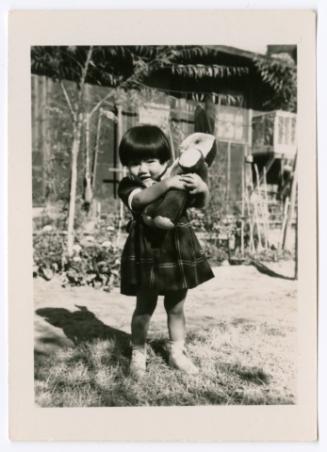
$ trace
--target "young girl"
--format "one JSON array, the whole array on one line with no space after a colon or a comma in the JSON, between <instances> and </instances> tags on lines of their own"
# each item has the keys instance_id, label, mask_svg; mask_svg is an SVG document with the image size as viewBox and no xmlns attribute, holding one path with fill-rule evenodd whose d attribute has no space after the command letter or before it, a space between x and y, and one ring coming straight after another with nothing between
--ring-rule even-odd
<instances>
[{"instance_id":1,"label":"young girl","mask_svg":"<svg viewBox=\"0 0 327 452\"><path fill-rule=\"evenodd\" d=\"M167 231L148 227L143 223L141 215L144 207L163 195L171 188L188 191L190 195L189 206L202 207L207 204L209 197L207 184L196 174L178 175L164 178L171 156L170 145L165 135L158 127L150 125L141 125L129 129L123 137L119 149L120 162L128 168L128 176L121 180L118 191L120 198L133 214L128 237L123 250L121 265L121 293L130 296L136 296L136 307L131 321L132 351L130 371L137 378L142 377L146 370L146 340L150 320L156 306L159 294L164 296L164 306L167 313L169 340L169 365L190 374L195 374L199 371L185 352L185 327L184 304L188 290L210 279L214 276L195 235L184 212L175 228Z\"/></svg>"}]
</instances>

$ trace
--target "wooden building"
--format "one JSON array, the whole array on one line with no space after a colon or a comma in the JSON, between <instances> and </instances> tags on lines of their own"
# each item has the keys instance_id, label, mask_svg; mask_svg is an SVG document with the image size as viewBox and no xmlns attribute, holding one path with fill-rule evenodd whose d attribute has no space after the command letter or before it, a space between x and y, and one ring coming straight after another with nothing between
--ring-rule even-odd
<instances>
[{"instance_id":1,"label":"wooden building","mask_svg":"<svg viewBox=\"0 0 327 452\"><path fill-rule=\"evenodd\" d=\"M79 160L80 170L79 193L83 193L83 169L85 165L86 147L91 148L93 185L95 198L101 203L104 210L117 199L117 185L122 174L117 153L118 144L123 133L130 127L139 123L150 122L157 124L165 130L176 154L183 138L194 131L197 113L200 109L207 115L218 144L218 155L211 173L215 174L216 189L222 191L227 213L240 213L246 178L252 178L253 161L258 166L259 176L266 172L268 184L279 185L284 172L285 149L296 145L296 117L294 113L270 113L274 106L284 109L285 95L278 105L278 94L284 82L278 75L294 69L290 63L226 46L183 46L177 60L169 64L159 65L138 83L130 86L128 90L122 90L105 84L95 85L91 76L85 88L85 112L91 111L92 105L112 91L116 93L90 119L88 127L84 127ZM44 206L47 202L67 201L69 184L70 146L72 138L72 122L59 81L54 81L48 69L32 66L32 134L33 168L33 206ZM66 79L65 84L68 93L73 99L76 94L76 81ZM284 152L278 133L286 128ZM150 54L156 50L154 46L141 50ZM270 72L270 68L277 73L275 79Z\"/></svg>"}]
</instances>

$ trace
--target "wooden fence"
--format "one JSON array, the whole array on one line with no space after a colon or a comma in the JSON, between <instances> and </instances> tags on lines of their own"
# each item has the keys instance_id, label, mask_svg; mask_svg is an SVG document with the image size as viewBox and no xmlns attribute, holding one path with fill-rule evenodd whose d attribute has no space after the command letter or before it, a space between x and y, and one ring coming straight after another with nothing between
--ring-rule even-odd
<instances>
[{"instance_id":1,"label":"wooden fence","mask_svg":"<svg viewBox=\"0 0 327 452\"><path fill-rule=\"evenodd\" d=\"M198 103L194 101L180 99L152 90L147 90L141 92L131 91L108 101L92 116L89 127L89 145L93 152L94 193L101 206L102 211L110 211L113 205L117 208L117 187L123 173L118 158L118 145L124 132L131 127L141 122L150 122L160 125L168 135L174 152L178 154L178 146L185 137L194 131L194 113ZM72 135L72 120L59 84L45 77L31 75L32 97L32 148L33 170L33 206L43 206L49 202L67 201L69 188L70 150ZM212 209L225 215L235 215L244 216L247 210L245 194L252 185L261 182L253 172L252 147L253 123L257 124L258 113L247 109L222 105L215 105L215 133L218 146L218 154L211 170L211 191L218 198L212 204ZM85 96L85 107L86 111L109 93L107 88L87 85ZM78 192L83 193L83 177L85 165L86 130L84 130L79 157L79 169ZM65 81L66 89L73 100L76 95L76 84ZM274 205L276 222L280 223L281 204ZM258 161L259 179L264 173L265 164ZM270 147L270 156L274 154ZM295 120L293 115L291 121Z\"/></svg>"},{"instance_id":2,"label":"wooden fence","mask_svg":"<svg viewBox=\"0 0 327 452\"><path fill-rule=\"evenodd\" d=\"M117 150L119 141L124 131L148 117L144 113L144 106L149 110L148 119L152 118L152 122L164 120L168 112L168 119L165 131L169 136L173 149L178 153L178 146L182 139L194 131L194 114L197 102L179 99L152 91L128 96L118 105L112 102L104 105L92 118L90 126L90 149L97 149L97 156L95 164L95 197L105 205L106 200L115 199L117 195L117 185L121 175ZM32 145L33 167L33 206L42 206L48 201L59 201L67 198L69 184L70 144L72 137L72 125L70 115L58 83L47 78L32 75ZM249 130L250 124L249 111L241 108L222 106L217 106L216 124L215 128L221 158L216 161L212 171L226 195L224 201L228 203L240 203L244 184L244 157L249 151ZM107 94L108 90L102 87L88 86L87 101L91 104ZM83 139L79 160L79 166L83 170L85 163L85 139ZM74 83L64 82L72 99L77 91ZM80 176L79 185L82 190L83 181Z\"/></svg>"}]
</instances>

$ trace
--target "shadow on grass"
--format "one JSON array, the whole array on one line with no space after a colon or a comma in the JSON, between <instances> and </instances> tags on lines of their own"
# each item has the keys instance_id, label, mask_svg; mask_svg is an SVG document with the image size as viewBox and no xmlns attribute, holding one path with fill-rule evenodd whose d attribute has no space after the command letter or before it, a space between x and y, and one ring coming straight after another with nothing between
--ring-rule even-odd
<instances>
[{"instance_id":1,"label":"shadow on grass","mask_svg":"<svg viewBox=\"0 0 327 452\"><path fill-rule=\"evenodd\" d=\"M297 278L296 271L294 276L286 276L272 270L265 265L261 262L256 259L252 258L249 263L252 265L261 273L272 277L279 278L287 280L293 280L291 281L297 280Z\"/></svg>"},{"instance_id":2,"label":"shadow on grass","mask_svg":"<svg viewBox=\"0 0 327 452\"><path fill-rule=\"evenodd\" d=\"M162 360L168 363L168 357L167 340L163 339L153 339L149 341L149 344L155 355L156 355L162 358Z\"/></svg>"},{"instance_id":3,"label":"shadow on grass","mask_svg":"<svg viewBox=\"0 0 327 452\"><path fill-rule=\"evenodd\" d=\"M99 339L106 340L112 340L123 354L127 354L129 349L130 335L122 331L105 324L100 320L90 311L84 306L75 306L79 309L72 312L64 308L41 308L35 311L37 314L45 319L49 323L54 326L62 329L65 336L77 345ZM51 341L51 338L44 338L45 341Z\"/></svg>"},{"instance_id":4,"label":"shadow on grass","mask_svg":"<svg viewBox=\"0 0 327 452\"><path fill-rule=\"evenodd\" d=\"M62 330L66 337L76 345L65 355L64 359L39 351L35 349L35 379L39 383L36 399L41 406L191 406L212 405L263 405L294 404L292 396L276 391L271 384L270 377L261 367L252 367L239 363L217 362L208 374L204 373L196 377L189 377L167 366L167 344L165 339L149 339L149 371L144 384L132 381L129 377L130 336L126 333L103 323L90 311L85 307L76 305L77 310L72 311L62 308L41 308L35 312L52 325ZM188 334L189 342L199 342L198 333ZM203 351L199 351L200 358L205 359L205 347L210 346L203 342ZM51 343L57 341L51 337L44 337L45 342ZM102 340L110 340L110 344L101 344ZM100 344L91 343L100 339ZM242 324L244 319L236 319ZM66 401L69 394L70 405Z\"/></svg>"},{"instance_id":5,"label":"shadow on grass","mask_svg":"<svg viewBox=\"0 0 327 452\"><path fill-rule=\"evenodd\" d=\"M249 367L243 366L236 364L225 364L220 366L223 370L231 374L237 375L243 382L253 383L257 385L266 385L270 383L270 377L263 369L256 367Z\"/></svg>"}]
</instances>

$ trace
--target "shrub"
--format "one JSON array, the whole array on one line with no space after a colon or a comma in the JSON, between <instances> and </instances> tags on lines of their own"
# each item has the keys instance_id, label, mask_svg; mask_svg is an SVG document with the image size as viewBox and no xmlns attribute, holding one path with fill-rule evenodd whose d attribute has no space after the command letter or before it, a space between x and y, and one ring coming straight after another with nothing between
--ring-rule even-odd
<instances>
[{"instance_id":1,"label":"shrub","mask_svg":"<svg viewBox=\"0 0 327 452\"><path fill-rule=\"evenodd\" d=\"M196 232L203 232L218 233L221 225L220 226L221 221L220 217L216 214L208 210L204 211L197 209L193 208L188 210L188 215L192 226Z\"/></svg>"},{"instance_id":2,"label":"shrub","mask_svg":"<svg viewBox=\"0 0 327 452\"><path fill-rule=\"evenodd\" d=\"M106 290L110 290L119 283L119 271L121 248L116 244L115 230L109 226L106 227L106 233L103 232L104 226L93 235L85 235L81 234L77 235L76 243L73 248L73 255L69 258L66 253L66 234L56 229L49 225L33 235L34 252L33 257L34 262L33 275L42 277L47 280L52 279L56 273L61 276L63 284L76 285L89 285Z\"/></svg>"},{"instance_id":3,"label":"shrub","mask_svg":"<svg viewBox=\"0 0 327 452\"><path fill-rule=\"evenodd\" d=\"M65 267L64 284L79 285L88 285L110 291L114 287L118 285L119 281L119 271L121 250L110 240L103 241L102 243L97 242L91 235L74 246L74 256L68 260Z\"/></svg>"},{"instance_id":4,"label":"shrub","mask_svg":"<svg viewBox=\"0 0 327 452\"><path fill-rule=\"evenodd\" d=\"M210 240L206 240L202 245L202 248L206 256L209 260L212 265L221 265L221 263L227 260L228 260L229 256L228 249L223 244L219 244L215 241Z\"/></svg>"},{"instance_id":5,"label":"shrub","mask_svg":"<svg viewBox=\"0 0 327 452\"><path fill-rule=\"evenodd\" d=\"M43 228L40 233L33 233L33 257L34 265L33 272L34 276L39 275L48 280L51 279L54 273L60 273L63 271L64 263L64 258L65 236L53 227L49 225Z\"/></svg>"}]
</instances>

